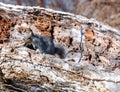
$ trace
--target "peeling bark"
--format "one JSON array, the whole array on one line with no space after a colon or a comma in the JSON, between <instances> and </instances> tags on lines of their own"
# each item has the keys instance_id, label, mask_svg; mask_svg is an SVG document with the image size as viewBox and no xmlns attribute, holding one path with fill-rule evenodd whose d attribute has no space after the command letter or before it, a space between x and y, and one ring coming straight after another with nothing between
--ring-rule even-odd
<instances>
[{"instance_id":1,"label":"peeling bark","mask_svg":"<svg viewBox=\"0 0 120 92\"><path fill-rule=\"evenodd\" d=\"M63 12L53 11L55 10L46 9L38 7L29 7L6 5L0 2L0 85L0 89L4 92L8 91L29 92L35 92L39 91L46 92L56 92L60 91L61 92L65 91L72 92L119 92L120 88L120 35L119 31L112 28L108 26L98 22L95 20L86 18L81 16ZM38 53L33 49L26 46L28 40L31 34L37 34L53 38L55 45L60 45L64 47L67 53L66 57L65 59L61 59L55 55L56 56L45 54L45 55Z\"/></svg>"}]
</instances>

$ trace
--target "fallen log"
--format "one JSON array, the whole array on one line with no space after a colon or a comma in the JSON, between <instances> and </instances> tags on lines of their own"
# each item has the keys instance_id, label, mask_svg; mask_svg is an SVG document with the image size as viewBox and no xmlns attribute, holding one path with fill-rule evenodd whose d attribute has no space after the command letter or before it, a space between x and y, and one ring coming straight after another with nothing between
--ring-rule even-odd
<instances>
[{"instance_id":1,"label":"fallen log","mask_svg":"<svg viewBox=\"0 0 120 92\"><path fill-rule=\"evenodd\" d=\"M0 3L0 87L1 91L5 91L32 92L64 92L64 91L71 92L119 92L120 88L120 35L119 30L112 28L93 19L88 19L82 16L64 12L56 11L39 7L31 7L8 5ZM42 54L37 52L31 45L29 46L26 45L28 41L32 34L36 34L49 37L53 39L55 45L62 46L65 50L66 56L63 60L56 55Z\"/></svg>"}]
</instances>

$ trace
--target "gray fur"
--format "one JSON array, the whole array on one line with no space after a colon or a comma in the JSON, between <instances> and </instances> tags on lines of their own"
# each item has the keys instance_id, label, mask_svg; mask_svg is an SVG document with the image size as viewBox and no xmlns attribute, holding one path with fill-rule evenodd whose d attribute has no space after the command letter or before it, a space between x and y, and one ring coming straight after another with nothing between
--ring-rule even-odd
<instances>
[{"instance_id":1,"label":"gray fur","mask_svg":"<svg viewBox=\"0 0 120 92\"><path fill-rule=\"evenodd\" d=\"M52 38L50 37L38 35L32 35L31 39L30 37L30 42L35 50L38 50L40 53L45 54L49 54L53 55L58 54L59 57L63 59L64 58L66 57L66 53L65 50L60 44L55 46Z\"/></svg>"},{"instance_id":2,"label":"gray fur","mask_svg":"<svg viewBox=\"0 0 120 92\"><path fill-rule=\"evenodd\" d=\"M33 46L34 49L38 49L39 51L39 52L43 54L44 53L45 54L49 54L54 55L55 53L55 47L53 41L53 39L49 37L46 36L34 35L31 37L31 42Z\"/></svg>"}]
</instances>

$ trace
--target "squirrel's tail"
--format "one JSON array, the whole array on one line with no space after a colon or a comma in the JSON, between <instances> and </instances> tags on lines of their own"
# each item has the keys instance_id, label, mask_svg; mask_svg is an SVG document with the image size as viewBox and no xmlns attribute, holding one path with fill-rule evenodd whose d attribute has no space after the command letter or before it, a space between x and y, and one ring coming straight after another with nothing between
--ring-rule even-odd
<instances>
[{"instance_id":1,"label":"squirrel's tail","mask_svg":"<svg viewBox=\"0 0 120 92\"><path fill-rule=\"evenodd\" d=\"M59 44L58 44L56 45L55 46L55 54L56 54L62 59L64 59L66 56L66 52L64 48L64 47Z\"/></svg>"}]
</instances>

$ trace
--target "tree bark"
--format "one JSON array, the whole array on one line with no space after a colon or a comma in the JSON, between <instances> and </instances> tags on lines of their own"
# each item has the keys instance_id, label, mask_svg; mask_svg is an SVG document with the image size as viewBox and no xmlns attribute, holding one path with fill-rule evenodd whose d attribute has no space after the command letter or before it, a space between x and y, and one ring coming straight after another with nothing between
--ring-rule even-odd
<instances>
[{"instance_id":1,"label":"tree bark","mask_svg":"<svg viewBox=\"0 0 120 92\"><path fill-rule=\"evenodd\" d=\"M0 3L0 88L2 92L10 91L14 92L18 91L19 92L65 92L63 91L70 92L119 92L120 88L120 35L119 31L115 29L101 23L93 19L88 19L82 16L63 12L55 11L50 9L46 9L38 7L13 6L12 6ZM26 46L27 41L32 34L37 34L53 38L55 46L57 44L63 46L66 52L66 59L61 59L55 55L44 54L40 54L30 47Z\"/></svg>"}]
</instances>

